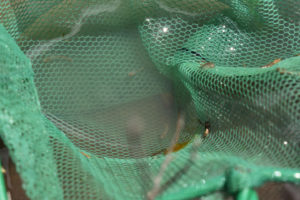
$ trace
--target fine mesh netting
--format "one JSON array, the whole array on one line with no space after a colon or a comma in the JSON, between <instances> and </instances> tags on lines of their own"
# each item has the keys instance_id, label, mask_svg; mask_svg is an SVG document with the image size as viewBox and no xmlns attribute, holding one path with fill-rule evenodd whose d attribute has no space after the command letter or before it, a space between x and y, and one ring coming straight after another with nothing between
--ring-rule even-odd
<instances>
[{"instance_id":1,"label":"fine mesh netting","mask_svg":"<svg viewBox=\"0 0 300 200\"><path fill-rule=\"evenodd\" d=\"M47 1L25 0L1 0L0 8L0 135L7 146L21 176L27 196L32 199L186 199L201 197L205 199L230 199L239 192L258 187L268 182L286 182L294 184L300 184L300 42L300 0L294 0L94 0L51 0ZM277 198L268 194L266 189L258 190L262 199Z\"/></svg>"}]
</instances>

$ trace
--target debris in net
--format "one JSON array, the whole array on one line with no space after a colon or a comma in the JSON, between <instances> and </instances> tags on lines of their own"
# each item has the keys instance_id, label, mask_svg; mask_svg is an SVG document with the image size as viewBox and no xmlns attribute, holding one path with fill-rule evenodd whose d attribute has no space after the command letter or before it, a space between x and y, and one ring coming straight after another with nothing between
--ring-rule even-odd
<instances>
[{"instance_id":1,"label":"debris in net","mask_svg":"<svg viewBox=\"0 0 300 200\"><path fill-rule=\"evenodd\" d=\"M204 137L208 137L207 136L209 133L209 129L206 128L204 133Z\"/></svg>"},{"instance_id":2,"label":"debris in net","mask_svg":"<svg viewBox=\"0 0 300 200\"><path fill-rule=\"evenodd\" d=\"M173 149L172 150L171 152L169 149L164 149L157 152L151 155L151 156L155 156L161 154L167 155L167 154L176 152L182 149L187 146L190 142L192 140L188 140L188 141L181 143L179 143L175 144Z\"/></svg>"},{"instance_id":3,"label":"debris in net","mask_svg":"<svg viewBox=\"0 0 300 200\"><path fill-rule=\"evenodd\" d=\"M206 63L201 65L202 68L214 68L215 67L214 63L210 62L208 62Z\"/></svg>"},{"instance_id":4,"label":"debris in net","mask_svg":"<svg viewBox=\"0 0 300 200\"><path fill-rule=\"evenodd\" d=\"M280 57L279 59L276 59L270 63L261 67L262 68L268 68L280 62L281 61Z\"/></svg>"},{"instance_id":5,"label":"debris in net","mask_svg":"<svg viewBox=\"0 0 300 200\"><path fill-rule=\"evenodd\" d=\"M83 152L80 152L81 154L88 158L91 158L91 156Z\"/></svg>"},{"instance_id":6,"label":"debris in net","mask_svg":"<svg viewBox=\"0 0 300 200\"><path fill-rule=\"evenodd\" d=\"M145 122L143 117L138 114L134 114L133 116L129 117L129 118L126 124L127 138L129 143L134 143L131 145L136 145L136 140L140 141L142 133L145 131Z\"/></svg>"},{"instance_id":7,"label":"debris in net","mask_svg":"<svg viewBox=\"0 0 300 200\"><path fill-rule=\"evenodd\" d=\"M280 68L276 68L276 71L280 73L280 74L284 74L284 70Z\"/></svg>"},{"instance_id":8,"label":"debris in net","mask_svg":"<svg viewBox=\"0 0 300 200\"><path fill-rule=\"evenodd\" d=\"M131 77L136 75L136 74L140 72L145 68L143 67L139 69L138 70L129 72L128 75L129 76Z\"/></svg>"},{"instance_id":9,"label":"debris in net","mask_svg":"<svg viewBox=\"0 0 300 200\"><path fill-rule=\"evenodd\" d=\"M157 195L159 194L160 190L161 183L164 173L171 162L173 158L172 154L170 153L168 154L167 154L165 159L160 168L160 170L158 174L153 180L153 187L147 194L148 199L150 200L154 200ZM180 133L184 126L185 121L184 120L184 114L182 114L179 112L178 114L176 130L174 137L172 139L170 147L168 149L169 152L172 152L174 149L177 142L179 138Z\"/></svg>"},{"instance_id":10,"label":"debris in net","mask_svg":"<svg viewBox=\"0 0 300 200\"><path fill-rule=\"evenodd\" d=\"M205 137L201 137L197 134L195 137L194 142L193 140L192 151L190 155L190 159L191 161L195 161L197 156L198 151L197 151L202 143L202 142L204 138Z\"/></svg>"},{"instance_id":11,"label":"debris in net","mask_svg":"<svg viewBox=\"0 0 300 200\"><path fill-rule=\"evenodd\" d=\"M204 135L196 134L193 140L193 142L189 158L188 159L187 165L181 170L180 169L180 173L184 173L185 172L190 168L192 163L194 163L197 158L199 148L205 138L205 136ZM158 195L161 191L166 189L168 186L168 185L173 183L176 178L179 176L175 175L165 183L162 185L158 187L157 192L155 195L152 188L151 194L149 191L148 195L148 199L155 199L156 195ZM206 124L207 128L209 131L210 125L210 124ZM175 152L176 144L174 148L173 147L173 152ZM186 145L191 141L189 141L184 144ZM163 174L162 173L160 178L162 179ZM171 154L167 154L167 156L169 155ZM162 164L165 164L166 160L165 162ZM180 149L183 148L182 146ZM166 167L165 168L166 170ZM151 195L153 196L150 196Z\"/></svg>"},{"instance_id":12,"label":"debris in net","mask_svg":"<svg viewBox=\"0 0 300 200\"><path fill-rule=\"evenodd\" d=\"M207 120L205 123L205 131L203 136L205 137L203 138L207 137L208 133L209 135L210 129L210 124Z\"/></svg>"},{"instance_id":13,"label":"debris in net","mask_svg":"<svg viewBox=\"0 0 300 200\"><path fill-rule=\"evenodd\" d=\"M126 123L126 133L127 145L130 158L144 158L146 155L145 148L144 148L142 139L142 135L145 131L146 124L145 119L145 118L138 113L133 113L133 115L132 116L128 116L128 120ZM136 181L143 183L149 182L149 173L150 175L149 167L148 163L145 160L141 159L137 159L135 165L136 169L139 169L141 173L139 177Z\"/></svg>"},{"instance_id":14,"label":"debris in net","mask_svg":"<svg viewBox=\"0 0 300 200\"><path fill-rule=\"evenodd\" d=\"M164 152L165 156L166 155L170 153L176 152L180 150L189 144L190 140L187 141L183 143L179 143L175 144L173 149L171 150L173 151L169 151L167 148Z\"/></svg>"},{"instance_id":15,"label":"debris in net","mask_svg":"<svg viewBox=\"0 0 300 200\"><path fill-rule=\"evenodd\" d=\"M284 74L292 75L296 75L300 76L300 73L298 72L299 73L295 72L287 71L286 69L278 68L276 68L276 71L283 75Z\"/></svg>"},{"instance_id":16,"label":"debris in net","mask_svg":"<svg viewBox=\"0 0 300 200\"><path fill-rule=\"evenodd\" d=\"M129 117L128 121L126 123L126 136L128 145L128 149L130 156L130 157L134 158L139 157L143 157L147 154L142 150L144 150L141 137L143 133L145 130L146 125L143 117L136 113L137 114L133 114L133 116Z\"/></svg>"},{"instance_id":17,"label":"debris in net","mask_svg":"<svg viewBox=\"0 0 300 200\"><path fill-rule=\"evenodd\" d=\"M167 134L169 130L169 126L166 122L165 124L165 128L164 131L161 135L160 137L161 139L165 138L165 137Z\"/></svg>"},{"instance_id":18,"label":"debris in net","mask_svg":"<svg viewBox=\"0 0 300 200\"><path fill-rule=\"evenodd\" d=\"M165 151L165 149L163 149L159 151L152 154L151 156L153 157L164 153Z\"/></svg>"}]
</instances>

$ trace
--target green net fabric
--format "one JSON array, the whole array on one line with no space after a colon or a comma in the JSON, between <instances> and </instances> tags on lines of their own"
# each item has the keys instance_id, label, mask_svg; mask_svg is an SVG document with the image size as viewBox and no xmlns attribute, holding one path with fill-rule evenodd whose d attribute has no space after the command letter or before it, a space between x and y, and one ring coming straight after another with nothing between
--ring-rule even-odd
<instances>
[{"instance_id":1,"label":"green net fabric","mask_svg":"<svg viewBox=\"0 0 300 200\"><path fill-rule=\"evenodd\" d=\"M52 0L46 1L24 0L1 0L0 8L0 135L6 144L22 178L25 191L31 199L186 199L202 196L206 199L224 199L246 189L258 187L267 182L283 182L300 183L300 92L300 0L294 0L127 0Z\"/></svg>"}]
</instances>

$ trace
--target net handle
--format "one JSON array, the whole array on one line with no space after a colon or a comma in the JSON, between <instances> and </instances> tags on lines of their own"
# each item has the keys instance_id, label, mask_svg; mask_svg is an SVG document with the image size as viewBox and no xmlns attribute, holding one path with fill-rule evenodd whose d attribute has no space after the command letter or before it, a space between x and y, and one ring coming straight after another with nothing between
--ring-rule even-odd
<instances>
[{"instance_id":1,"label":"net handle","mask_svg":"<svg viewBox=\"0 0 300 200\"><path fill-rule=\"evenodd\" d=\"M235 200L257 200L259 199L257 194L256 191L250 188L246 188L242 190L237 193Z\"/></svg>"}]
</instances>

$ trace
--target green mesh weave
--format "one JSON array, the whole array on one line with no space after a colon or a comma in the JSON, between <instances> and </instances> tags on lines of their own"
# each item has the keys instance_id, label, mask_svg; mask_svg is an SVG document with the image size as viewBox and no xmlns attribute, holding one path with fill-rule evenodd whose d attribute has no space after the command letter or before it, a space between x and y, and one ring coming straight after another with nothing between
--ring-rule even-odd
<instances>
[{"instance_id":1,"label":"green mesh weave","mask_svg":"<svg viewBox=\"0 0 300 200\"><path fill-rule=\"evenodd\" d=\"M153 179L159 174L162 166L171 154L172 159L162 177L156 199L189 199L201 196L205 199L222 199L248 188L257 188L267 182L283 182L300 183L300 44L300 0L294 0L92 0L50 1L22 0L1 0L0 6L0 136L7 146L21 176L27 196L31 199L138 199L155 198L150 195L154 187ZM179 129L178 144L189 143L177 152L165 155ZM204 138L205 122L210 124L209 134Z\"/></svg>"}]
</instances>

